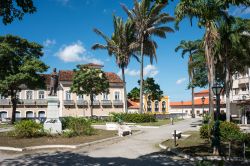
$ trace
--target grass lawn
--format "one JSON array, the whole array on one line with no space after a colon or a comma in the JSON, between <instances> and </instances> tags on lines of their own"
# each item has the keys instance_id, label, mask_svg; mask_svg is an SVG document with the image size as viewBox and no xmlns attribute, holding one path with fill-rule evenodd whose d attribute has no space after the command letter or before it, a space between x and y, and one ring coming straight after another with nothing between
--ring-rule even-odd
<instances>
[{"instance_id":1,"label":"grass lawn","mask_svg":"<svg viewBox=\"0 0 250 166\"><path fill-rule=\"evenodd\" d=\"M13 125L7 124L0 124L0 128L2 128L13 127Z\"/></svg>"},{"instance_id":2,"label":"grass lawn","mask_svg":"<svg viewBox=\"0 0 250 166\"><path fill-rule=\"evenodd\" d=\"M157 122L153 122L141 123L137 123L137 125L148 126L160 126L168 124L172 123L171 122L171 120L169 119L165 119L161 120L157 120ZM174 123L178 121L181 121L183 119L176 119L175 118Z\"/></svg>"},{"instance_id":3,"label":"grass lawn","mask_svg":"<svg viewBox=\"0 0 250 166\"><path fill-rule=\"evenodd\" d=\"M17 138L8 136L6 132L4 133L0 133L0 146L8 146L12 147L21 148L30 146L47 145L55 144L70 145L80 144L94 141L106 138L113 137L117 135L117 131L112 131L100 130L96 129L96 133L95 135L87 136L80 136L68 138L60 136L54 136L48 137L48 136L33 138Z\"/></svg>"},{"instance_id":4,"label":"grass lawn","mask_svg":"<svg viewBox=\"0 0 250 166\"><path fill-rule=\"evenodd\" d=\"M212 149L211 144L208 140L204 139L201 139L198 131L194 131L192 132L186 132L183 134L188 134L190 135L188 138L184 139L177 140L177 147L174 147L174 140L171 139L163 142L164 145L171 148L175 148L180 151L184 153L188 154L192 156L209 156L213 155L212 153ZM235 143L232 144L231 155L233 157L242 157L242 146ZM228 156L228 144L224 142L221 142L221 151L224 152L220 155L224 156ZM250 158L250 149L248 148L246 152L247 159L248 158Z\"/></svg>"}]
</instances>

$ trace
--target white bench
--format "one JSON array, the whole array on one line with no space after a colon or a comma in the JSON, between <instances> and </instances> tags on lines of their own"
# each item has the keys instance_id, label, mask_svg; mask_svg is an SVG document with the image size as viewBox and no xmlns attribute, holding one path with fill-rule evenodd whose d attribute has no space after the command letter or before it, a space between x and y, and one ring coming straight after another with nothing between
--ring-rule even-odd
<instances>
[{"instance_id":1,"label":"white bench","mask_svg":"<svg viewBox=\"0 0 250 166\"><path fill-rule=\"evenodd\" d=\"M122 125L118 126L118 134L121 138L122 137L126 135L132 135L132 131L130 127L125 125Z\"/></svg>"},{"instance_id":2,"label":"white bench","mask_svg":"<svg viewBox=\"0 0 250 166\"><path fill-rule=\"evenodd\" d=\"M106 130L118 130L118 125L119 127L118 123L111 122L107 122L106 125Z\"/></svg>"},{"instance_id":3,"label":"white bench","mask_svg":"<svg viewBox=\"0 0 250 166\"><path fill-rule=\"evenodd\" d=\"M181 137L182 131L176 131L176 139L180 139ZM172 138L173 140L175 136L175 133L174 132L170 133L173 135Z\"/></svg>"}]
</instances>

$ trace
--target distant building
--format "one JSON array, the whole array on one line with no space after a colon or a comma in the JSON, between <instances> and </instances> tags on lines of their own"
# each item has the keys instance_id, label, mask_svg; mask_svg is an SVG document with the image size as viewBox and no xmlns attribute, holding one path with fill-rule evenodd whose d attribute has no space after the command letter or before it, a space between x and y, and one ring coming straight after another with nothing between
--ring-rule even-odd
<instances>
[{"instance_id":1,"label":"distant building","mask_svg":"<svg viewBox=\"0 0 250 166\"><path fill-rule=\"evenodd\" d=\"M148 98L147 99L145 95L144 97L144 112L146 113L150 113L158 115L169 114L169 98L168 96L162 97L162 98L159 102L158 100L152 101Z\"/></svg>"},{"instance_id":2,"label":"distant building","mask_svg":"<svg viewBox=\"0 0 250 166\"><path fill-rule=\"evenodd\" d=\"M58 103L60 117L73 116L90 116L90 100L89 96L85 95L78 95L70 92L70 86L72 85L72 81L74 73L72 70L59 70L59 84L57 92L57 95L59 99L59 105ZM16 118L45 118L47 113L47 97L49 92L50 74L43 74L47 88L48 89L30 89L26 86L22 86L22 90L18 95L19 100L16 111ZM97 96L94 96L94 101L93 103L94 107L93 111L93 115L98 116L108 116L110 112L124 112L124 97L123 82L117 74L110 72L105 72L107 77L110 85L109 94L101 94ZM7 98L0 96L0 118L11 118L12 110L12 105L9 97ZM104 67L96 64L86 64L90 67L99 68Z\"/></svg>"}]
</instances>

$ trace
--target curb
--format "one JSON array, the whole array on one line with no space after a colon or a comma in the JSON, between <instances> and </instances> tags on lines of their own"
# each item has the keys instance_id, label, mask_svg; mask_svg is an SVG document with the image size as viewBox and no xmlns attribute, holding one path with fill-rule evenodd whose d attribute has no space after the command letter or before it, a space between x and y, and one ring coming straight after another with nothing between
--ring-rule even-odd
<instances>
[{"instance_id":1,"label":"curb","mask_svg":"<svg viewBox=\"0 0 250 166\"><path fill-rule=\"evenodd\" d=\"M250 160L249 159L243 160L242 158L238 157L232 157L229 159L228 157L214 156L208 156L200 157L202 156L193 157L187 154L182 153L175 149L172 149L164 145L163 146L160 142L159 147L164 150L170 151L180 157L187 159L191 161L197 161L208 160L212 161L214 160L221 161L219 160L232 161L241 161L245 163L250 163Z\"/></svg>"},{"instance_id":2,"label":"curb","mask_svg":"<svg viewBox=\"0 0 250 166\"><path fill-rule=\"evenodd\" d=\"M94 141L92 142L85 143L76 145L50 145L34 146L26 147L22 148L6 147L0 146L0 151L14 151L18 152L29 151L35 150L48 149L58 148L71 149L76 149L76 148L89 146L104 142L108 141L117 140L122 139L120 140L137 135L143 133L143 131L139 131L135 133L136 134L125 136L127 137L121 137L117 136L103 139Z\"/></svg>"},{"instance_id":3,"label":"curb","mask_svg":"<svg viewBox=\"0 0 250 166\"><path fill-rule=\"evenodd\" d=\"M156 129L154 128L159 128L159 126L145 126L137 125L134 127L141 128L147 128L145 129L151 128Z\"/></svg>"}]
</instances>

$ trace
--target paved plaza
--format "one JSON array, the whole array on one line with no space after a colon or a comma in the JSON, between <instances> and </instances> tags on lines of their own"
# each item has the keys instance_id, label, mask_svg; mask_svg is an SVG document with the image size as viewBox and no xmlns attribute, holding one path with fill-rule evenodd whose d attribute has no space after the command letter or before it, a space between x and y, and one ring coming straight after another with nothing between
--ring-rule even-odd
<instances>
[{"instance_id":1,"label":"paved plaza","mask_svg":"<svg viewBox=\"0 0 250 166\"><path fill-rule=\"evenodd\" d=\"M68 150L40 151L21 153L7 154L2 152L0 155L0 165L92 165L152 165L192 165L194 164L184 159L178 157L168 152L164 152L159 150L158 144L166 139L171 138L171 134L174 130L187 131L194 130L198 130L197 125L201 123L201 119L188 119L178 122L173 125L168 125L162 126L158 128L153 128L143 129L141 134L131 136L121 140L110 141L99 144L93 146L81 148L82 149Z\"/></svg>"}]
</instances>

